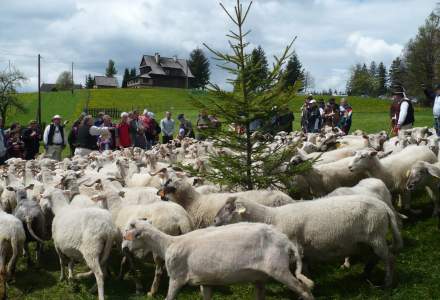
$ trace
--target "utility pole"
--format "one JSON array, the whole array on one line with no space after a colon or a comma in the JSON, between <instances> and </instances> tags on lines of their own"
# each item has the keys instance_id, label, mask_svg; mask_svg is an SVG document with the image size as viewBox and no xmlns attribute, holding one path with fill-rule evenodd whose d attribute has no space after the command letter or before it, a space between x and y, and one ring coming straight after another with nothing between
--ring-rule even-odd
<instances>
[{"instance_id":1,"label":"utility pole","mask_svg":"<svg viewBox=\"0 0 440 300\"><path fill-rule=\"evenodd\" d=\"M72 90L71 91L73 96L74 92L74 86L73 71L73 67L74 63L72 62L71 68L72 82Z\"/></svg>"},{"instance_id":2,"label":"utility pole","mask_svg":"<svg viewBox=\"0 0 440 300\"><path fill-rule=\"evenodd\" d=\"M186 89L189 89L189 84L188 69L188 60L186 60Z\"/></svg>"},{"instance_id":3,"label":"utility pole","mask_svg":"<svg viewBox=\"0 0 440 300\"><path fill-rule=\"evenodd\" d=\"M41 80L40 63L41 57L39 53L38 56L38 100L37 117L37 121L41 129L42 122L41 117L41 89L40 91L41 84Z\"/></svg>"}]
</instances>

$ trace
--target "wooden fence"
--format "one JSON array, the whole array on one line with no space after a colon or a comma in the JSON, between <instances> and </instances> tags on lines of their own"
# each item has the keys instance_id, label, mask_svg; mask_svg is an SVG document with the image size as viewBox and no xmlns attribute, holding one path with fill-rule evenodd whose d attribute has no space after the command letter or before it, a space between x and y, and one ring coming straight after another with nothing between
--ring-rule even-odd
<instances>
[{"instance_id":1,"label":"wooden fence","mask_svg":"<svg viewBox=\"0 0 440 300\"><path fill-rule=\"evenodd\" d=\"M112 117L113 119L117 119L120 118L121 111L119 109L113 108L87 108L85 112L88 114L92 115L93 117L97 117L97 115L101 112Z\"/></svg>"}]
</instances>

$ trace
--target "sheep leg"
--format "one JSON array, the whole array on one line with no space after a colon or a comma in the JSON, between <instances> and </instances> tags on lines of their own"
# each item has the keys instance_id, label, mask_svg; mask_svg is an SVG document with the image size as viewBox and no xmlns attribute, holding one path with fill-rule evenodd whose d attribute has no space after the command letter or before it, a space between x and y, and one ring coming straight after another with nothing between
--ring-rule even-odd
<instances>
[{"instance_id":1,"label":"sheep leg","mask_svg":"<svg viewBox=\"0 0 440 300\"><path fill-rule=\"evenodd\" d=\"M281 271L282 270L267 274L272 277L276 280L287 286L288 288L299 295L305 300L309 300L314 299L311 293L305 284L302 284L299 280L294 277L292 273L289 270Z\"/></svg>"},{"instance_id":2,"label":"sheep leg","mask_svg":"<svg viewBox=\"0 0 440 300\"><path fill-rule=\"evenodd\" d=\"M166 300L175 300L177 295L179 291L184 285L184 283L175 279L170 278L169 283L168 291L167 295Z\"/></svg>"},{"instance_id":3,"label":"sheep leg","mask_svg":"<svg viewBox=\"0 0 440 300\"><path fill-rule=\"evenodd\" d=\"M74 262L71 258L71 260L69 260L68 265L68 279L69 281L73 279L74 278L73 271L74 266Z\"/></svg>"},{"instance_id":4,"label":"sheep leg","mask_svg":"<svg viewBox=\"0 0 440 300\"><path fill-rule=\"evenodd\" d=\"M1 247L0 252L0 299L7 299L6 283L7 277L7 272L5 258L5 252L3 248L4 247Z\"/></svg>"},{"instance_id":5,"label":"sheep leg","mask_svg":"<svg viewBox=\"0 0 440 300\"><path fill-rule=\"evenodd\" d=\"M379 258L383 260L385 267L386 274L385 277L384 283L386 288L390 288L391 287L393 283L394 267L394 258L390 252L389 251L386 240L385 239L381 239L373 242L372 246L374 252Z\"/></svg>"},{"instance_id":6,"label":"sheep leg","mask_svg":"<svg viewBox=\"0 0 440 300\"><path fill-rule=\"evenodd\" d=\"M429 185L425 187L425 189L426 191L433 203L434 207L432 216L434 217L438 216L439 208L439 187L437 186L431 186Z\"/></svg>"},{"instance_id":7,"label":"sheep leg","mask_svg":"<svg viewBox=\"0 0 440 300\"><path fill-rule=\"evenodd\" d=\"M202 293L203 299L204 300L211 300L212 298L212 288L210 286L202 285L200 287Z\"/></svg>"},{"instance_id":8,"label":"sheep leg","mask_svg":"<svg viewBox=\"0 0 440 300\"><path fill-rule=\"evenodd\" d=\"M24 252L27 258L27 266L29 267L33 265L32 259L31 256L29 249L29 243L26 241L24 245Z\"/></svg>"},{"instance_id":9,"label":"sheep leg","mask_svg":"<svg viewBox=\"0 0 440 300\"><path fill-rule=\"evenodd\" d=\"M126 255L124 255L121 260L119 273L118 276L118 280L123 280L125 276L126 272L124 269L125 266L127 262L127 258Z\"/></svg>"},{"instance_id":10,"label":"sheep leg","mask_svg":"<svg viewBox=\"0 0 440 300\"><path fill-rule=\"evenodd\" d=\"M37 242L35 255L35 259L37 263L37 265L40 261L43 245L41 243Z\"/></svg>"},{"instance_id":11,"label":"sheep leg","mask_svg":"<svg viewBox=\"0 0 440 300\"><path fill-rule=\"evenodd\" d=\"M87 265L93 273L95 275L96 283L98 290L98 299L100 300L104 300L104 276L103 271L102 271L100 262L99 257L96 257L90 258L86 256L85 259Z\"/></svg>"},{"instance_id":12,"label":"sheep leg","mask_svg":"<svg viewBox=\"0 0 440 300\"><path fill-rule=\"evenodd\" d=\"M147 295L153 297L157 292L159 288L160 284L160 281L164 271L164 262L158 255L154 254L153 253L153 257L155 264L155 276L150 290Z\"/></svg>"},{"instance_id":13,"label":"sheep leg","mask_svg":"<svg viewBox=\"0 0 440 300\"><path fill-rule=\"evenodd\" d=\"M413 214L420 214L421 212L421 210L419 210L411 209L411 193L407 191L401 193L402 205L403 209L406 211L408 211Z\"/></svg>"},{"instance_id":14,"label":"sheep leg","mask_svg":"<svg viewBox=\"0 0 440 300\"><path fill-rule=\"evenodd\" d=\"M256 282L255 285L256 296L256 300L265 300L265 284L261 282Z\"/></svg>"},{"instance_id":15,"label":"sheep leg","mask_svg":"<svg viewBox=\"0 0 440 300\"><path fill-rule=\"evenodd\" d=\"M141 294L143 291L143 287L139 279L138 273L135 266L134 259L133 255L128 251L124 251L124 258L126 258L126 262L128 262L129 266L129 270L133 277L134 282L135 280L136 292L137 294Z\"/></svg>"},{"instance_id":16,"label":"sheep leg","mask_svg":"<svg viewBox=\"0 0 440 300\"><path fill-rule=\"evenodd\" d=\"M13 278L15 274L15 272L16 264L19 253L19 246L16 240L14 239L12 240L11 241L12 254L11 258L8 263L7 268L7 273L9 278Z\"/></svg>"},{"instance_id":17,"label":"sheep leg","mask_svg":"<svg viewBox=\"0 0 440 300\"><path fill-rule=\"evenodd\" d=\"M90 277L94 275L94 272L93 271L89 271L87 272L79 273L74 276L75 279L81 279Z\"/></svg>"},{"instance_id":18,"label":"sheep leg","mask_svg":"<svg viewBox=\"0 0 440 300\"><path fill-rule=\"evenodd\" d=\"M60 276L59 280L62 281L65 279L65 260L64 256L61 252L56 246L55 249L57 253L59 258L60 268Z\"/></svg>"}]
</instances>

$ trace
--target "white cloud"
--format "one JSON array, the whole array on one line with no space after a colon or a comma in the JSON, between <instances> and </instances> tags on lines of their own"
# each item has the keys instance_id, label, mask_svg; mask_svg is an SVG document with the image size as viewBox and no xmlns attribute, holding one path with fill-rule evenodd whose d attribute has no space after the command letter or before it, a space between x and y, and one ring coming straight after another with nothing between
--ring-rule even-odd
<instances>
[{"instance_id":1,"label":"white cloud","mask_svg":"<svg viewBox=\"0 0 440 300\"><path fill-rule=\"evenodd\" d=\"M396 57L400 55L403 49L403 46L397 43L389 44L383 39L376 39L371 37L365 36L358 32L353 32L355 33L351 33L347 39L347 46L353 49L355 54L363 59L368 61L375 60L382 60Z\"/></svg>"},{"instance_id":2,"label":"white cloud","mask_svg":"<svg viewBox=\"0 0 440 300\"><path fill-rule=\"evenodd\" d=\"M69 68L71 60L75 62L75 80L83 82L85 73L102 74L109 58L115 59L120 75L124 68L138 66L141 55L158 51L165 56L187 57L190 51L204 42L219 50L229 50L225 35L233 27L218 5L218 0L129 0L39 0L11 1L0 0L0 68L6 67L9 59L30 78L25 90L36 90L36 54L43 54L43 78L45 82L54 81L59 73ZM418 28L434 7L433 0L295 0L255 0L246 27L252 29L249 39L252 45L261 45L269 58L280 53L294 36L298 36L295 48L305 68L311 72L317 89L343 89L345 85L345 74L351 65L360 61L369 61L373 59L389 64L409 39L415 35ZM225 75L215 67L212 60L212 80L218 83L224 83ZM224 0L225 6L232 8L236 0Z\"/></svg>"}]
</instances>

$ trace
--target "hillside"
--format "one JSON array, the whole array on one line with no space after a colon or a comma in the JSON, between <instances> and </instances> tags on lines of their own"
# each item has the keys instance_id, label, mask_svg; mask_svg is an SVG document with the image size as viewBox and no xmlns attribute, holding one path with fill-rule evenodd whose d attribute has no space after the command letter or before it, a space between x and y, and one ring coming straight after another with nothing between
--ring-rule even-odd
<instances>
[{"instance_id":1,"label":"hillside","mask_svg":"<svg viewBox=\"0 0 440 300\"><path fill-rule=\"evenodd\" d=\"M169 110L175 115L183 113L195 122L198 113L189 102L190 96L188 90L165 88L153 88L149 89L108 89L75 91L74 96L69 92L54 92L42 94L42 109L43 121L48 122L53 114L60 114L66 119L72 121L81 113L90 97L89 107L100 108L116 108L122 111L129 111L135 109L143 110L145 108L156 113L157 118L161 118L165 111ZM353 124L353 129L361 128L369 132L379 131L384 129L388 130L388 112L390 103L386 100L356 97L348 97L354 111ZM31 119L35 119L37 107L37 93L24 93L20 95L29 111L24 114L11 113L8 118L7 123L15 121L26 123ZM432 116L430 108L416 108L416 126L432 126ZM295 128L299 128L299 110L303 102L303 97L298 96L293 102L293 110L295 114ZM324 96L325 101L330 97Z\"/></svg>"}]
</instances>

